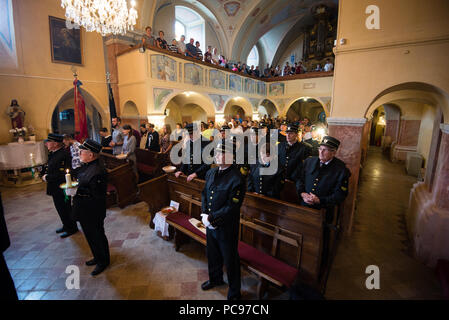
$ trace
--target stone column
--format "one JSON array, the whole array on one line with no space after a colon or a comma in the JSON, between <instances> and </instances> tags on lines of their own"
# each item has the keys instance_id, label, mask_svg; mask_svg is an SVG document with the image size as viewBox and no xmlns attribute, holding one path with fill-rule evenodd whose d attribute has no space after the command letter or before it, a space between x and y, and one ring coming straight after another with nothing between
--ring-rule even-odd
<instances>
[{"instance_id":1,"label":"stone column","mask_svg":"<svg viewBox=\"0 0 449 320\"><path fill-rule=\"evenodd\" d=\"M327 118L329 135L340 140L341 144L336 156L347 164L346 165L351 172L351 176L349 182L349 193L343 205L341 220L342 229L348 234L351 232L354 211L358 185L358 180L361 162L363 134L366 118Z\"/></svg>"},{"instance_id":2,"label":"stone column","mask_svg":"<svg viewBox=\"0 0 449 320\"><path fill-rule=\"evenodd\" d=\"M449 181L449 124L441 124L441 137L434 179L426 179L426 181L433 181L431 188L423 182L416 183L411 191L409 207L407 214L407 224L409 233L413 242L416 257L427 265L432 267L436 265L438 259L449 259L449 189L448 185Z\"/></svg>"}]
</instances>

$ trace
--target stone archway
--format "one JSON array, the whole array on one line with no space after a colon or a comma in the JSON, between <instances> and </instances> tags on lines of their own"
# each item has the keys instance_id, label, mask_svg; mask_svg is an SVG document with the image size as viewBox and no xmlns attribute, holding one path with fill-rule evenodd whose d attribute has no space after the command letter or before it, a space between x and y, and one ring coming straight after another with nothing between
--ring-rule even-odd
<instances>
[{"instance_id":1,"label":"stone archway","mask_svg":"<svg viewBox=\"0 0 449 320\"><path fill-rule=\"evenodd\" d=\"M418 182L414 185L411 191L409 205L406 214L407 230L413 246L415 256L421 261L430 266L435 266L438 259L449 259L449 251L444 244L449 242L449 222L447 218L449 214L449 191L447 187L447 182L449 178L449 125L444 123L445 116L449 111L449 95L441 89L425 83L413 83L409 82L393 86L384 90L373 99L366 111L368 118L379 105L388 105L393 104L399 106L401 113L399 127L398 140L395 146L396 158L405 158L398 155L403 147L414 147L417 153L427 156L425 167L424 181ZM412 141L417 146L410 146ZM420 148L420 144L427 149ZM405 154L410 151L405 150Z\"/></svg>"},{"instance_id":2,"label":"stone archway","mask_svg":"<svg viewBox=\"0 0 449 320\"><path fill-rule=\"evenodd\" d=\"M279 116L279 111L276 106L272 101L268 99L265 99L261 101L258 106L258 113L260 118L262 118L266 115L273 118Z\"/></svg>"},{"instance_id":3,"label":"stone archway","mask_svg":"<svg viewBox=\"0 0 449 320\"><path fill-rule=\"evenodd\" d=\"M60 98L53 110L50 123L51 131L55 133L66 134L74 134L75 129L74 110L74 94L73 89L70 89ZM105 116L102 111L102 109L96 99L84 89L81 89L81 93L85 101L88 131L89 138L100 141L99 131L103 126L105 120Z\"/></svg>"},{"instance_id":4,"label":"stone archway","mask_svg":"<svg viewBox=\"0 0 449 320\"><path fill-rule=\"evenodd\" d=\"M287 120L292 121L300 120L306 118L308 118L312 123L316 123L320 122L322 123L326 123L326 112L323 103L318 100L314 98L308 97L303 97L295 99L285 110L285 113Z\"/></svg>"},{"instance_id":5,"label":"stone archway","mask_svg":"<svg viewBox=\"0 0 449 320\"><path fill-rule=\"evenodd\" d=\"M225 103L224 114L225 119L229 120L234 117L238 114L242 119L247 118L252 118L253 114L253 107L251 103L246 99L241 97L232 97Z\"/></svg>"},{"instance_id":6,"label":"stone archway","mask_svg":"<svg viewBox=\"0 0 449 320\"><path fill-rule=\"evenodd\" d=\"M163 119L159 125L168 124L173 128L175 128L177 123L182 123L186 122L189 123L195 121L207 122L209 120L215 120L215 110L211 102L207 97L195 92L185 92L183 93L179 93L171 97L167 102L164 109ZM157 123L154 124L158 127Z\"/></svg>"},{"instance_id":7,"label":"stone archway","mask_svg":"<svg viewBox=\"0 0 449 320\"><path fill-rule=\"evenodd\" d=\"M139 114L138 108L134 101L128 100L124 105L121 114L122 125L127 124L131 125L134 129L138 130L140 125L141 117Z\"/></svg>"}]
</instances>

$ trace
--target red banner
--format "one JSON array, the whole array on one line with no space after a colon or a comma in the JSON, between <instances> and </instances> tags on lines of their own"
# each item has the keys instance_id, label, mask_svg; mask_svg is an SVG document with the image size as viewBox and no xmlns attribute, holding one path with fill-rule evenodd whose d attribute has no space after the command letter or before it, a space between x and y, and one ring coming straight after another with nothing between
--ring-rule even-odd
<instances>
[{"instance_id":1,"label":"red banner","mask_svg":"<svg viewBox=\"0 0 449 320\"><path fill-rule=\"evenodd\" d=\"M85 103L79 88L82 84L77 78L74 81L74 93L75 99L74 103L75 127L75 139L82 143L88 136L87 122L86 113Z\"/></svg>"}]
</instances>

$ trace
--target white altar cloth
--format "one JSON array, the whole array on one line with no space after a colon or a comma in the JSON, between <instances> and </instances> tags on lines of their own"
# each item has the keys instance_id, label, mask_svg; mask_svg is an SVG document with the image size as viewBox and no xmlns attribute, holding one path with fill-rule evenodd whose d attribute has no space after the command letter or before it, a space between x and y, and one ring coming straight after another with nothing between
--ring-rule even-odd
<instances>
[{"instance_id":1,"label":"white altar cloth","mask_svg":"<svg viewBox=\"0 0 449 320\"><path fill-rule=\"evenodd\" d=\"M27 168L42 165L47 163L48 156L47 149L45 146L43 141L27 141L23 143L18 143L16 142L5 145L0 145L0 170L11 170Z\"/></svg>"}]
</instances>

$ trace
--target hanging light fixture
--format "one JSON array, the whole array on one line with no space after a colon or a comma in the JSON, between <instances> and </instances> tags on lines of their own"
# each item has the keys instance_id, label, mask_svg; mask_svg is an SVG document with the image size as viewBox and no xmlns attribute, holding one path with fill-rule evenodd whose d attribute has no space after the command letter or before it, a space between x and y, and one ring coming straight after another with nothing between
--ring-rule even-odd
<instances>
[{"instance_id":1,"label":"hanging light fixture","mask_svg":"<svg viewBox=\"0 0 449 320\"><path fill-rule=\"evenodd\" d=\"M129 30L134 30L134 26L138 17L137 12L134 8L136 4L135 0L130 0L131 8L128 10L127 0L61 0L61 6L66 9L65 15L67 20L85 28L89 32L95 31L99 33L103 36L110 34L124 34Z\"/></svg>"}]
</instances>

